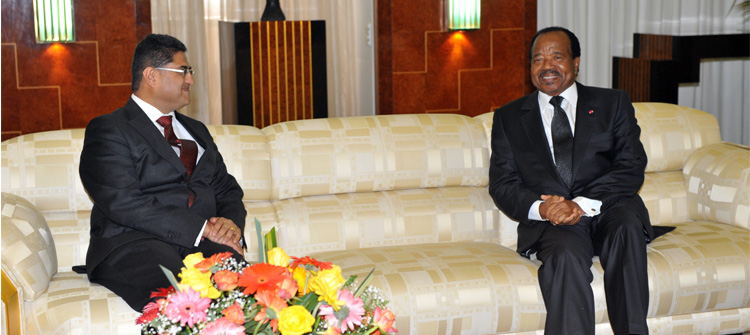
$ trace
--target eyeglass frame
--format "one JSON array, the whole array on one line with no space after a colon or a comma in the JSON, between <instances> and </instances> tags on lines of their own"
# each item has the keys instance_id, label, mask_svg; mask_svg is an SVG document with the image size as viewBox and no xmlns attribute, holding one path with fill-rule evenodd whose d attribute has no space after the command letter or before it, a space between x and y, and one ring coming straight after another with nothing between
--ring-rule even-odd
<instances>
[{"instance_id":1,"label":"eyeglass frame","mask_svg":"<svg viewBox=\"0 0 750 335\"><path fill-rule=\"evenodd\" d=\"M165 70L182 74L183 78L187 76L188 72L191 76L194 76L194 72L195 72L192 67L191 67L176 69L161 67L154 67L154 69L161 70Z\"/></svg>"}]
</instances>

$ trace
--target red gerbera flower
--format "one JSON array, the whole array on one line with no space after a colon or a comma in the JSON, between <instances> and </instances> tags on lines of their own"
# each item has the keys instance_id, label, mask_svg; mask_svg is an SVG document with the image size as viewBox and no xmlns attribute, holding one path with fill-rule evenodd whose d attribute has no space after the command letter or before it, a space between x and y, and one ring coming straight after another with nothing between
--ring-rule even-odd
<instances>
[{"instance_id":1,"label":"red gerbera flower","mask_svg":"<svg viewBox=\"0 0 750 335\"><path fill-rule=\"evenodd\" d=\"M194 267L204 273L210 271L211 267L217 265L232 255L230 252L219 253L215 254L208 258L196 264Z\"/></svg>"},{"instance_id":2,"label":"red gerbera flower","mask_svg":"<svg viewBox=\"0 0 750 335\"><path fill-rule=\"evenodd\" d=\"M311 265L316 267L320 270L326 270L332 268L332 263L328 262L320 262L315 259L308 256L301 258L292 256L293 261L289 268L294 269L301 264L302 265Z\"/></svg>"},{"instance_id":3,"label":"red gerbera flower","mask_svg":"<svg viewBox=\"0 0 750 335\"><path fill-rule=\"evenodd\" d=\"M270 290L275 292L279 283L283 281L286 268L264 263L259 263L248 267L243 270L238 283L238 286L245 287L243 292L247 295L252 294L259 290Z\"/></svg>"},{"instance_id":4,"label":"red gerbera flower","mask_svg":"<svg viewBox=\"0 0 750 335\"><path fill-rule=\"evenodd\" d=\"M140 325L143 324L149 323L159 315L160 309L162 307L164 299L160 299L156 302L150 302L144 306L143 310L143 314L136 320L136 324Z\"/></svg>"},{"instance_id":5,"label":"red gerbera flower","mask_svg":"<svg viewBox=\"0 0 750 335\"><path fill-rule=\"evenodd\" d=\"M160 288L156 291L153 291L150 296L151 298L160 297L166 297L171 294L176 292L175 288L171 286L168 288Z\"/></svg>"}]
</instances>

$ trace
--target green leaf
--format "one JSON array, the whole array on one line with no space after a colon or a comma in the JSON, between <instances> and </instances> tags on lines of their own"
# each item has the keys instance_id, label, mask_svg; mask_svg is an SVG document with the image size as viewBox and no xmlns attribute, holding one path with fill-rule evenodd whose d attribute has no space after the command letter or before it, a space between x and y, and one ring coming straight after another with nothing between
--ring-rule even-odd
<instances>
[{"instance_id":1,"label":"green leaf","mask_svg":"<svg viewBox=\"0 0 750 335\"><path fill-rule=\"evenodd\" d=\"M261 225L258 219L254 218L255 225L258 243L259 260L259 263L266 263L264 243L263 242Z\"/></svg>"},{"instance_id":2,"label":"green leaf","mask_svg":"<svg viewBox=\"0 0 750 335\"><path fill-rule=\"evenodd\" d=\"M277 247L277 243L275 227L272 227L270 231L265 235L265 250L268 251L276 247Z\"/></svg>"},{"instance_id":3,"label":"green leaf","mask_svg":"<svg viewBox=\"0 0 750 335\"><path fill-rule=\"evenodd\" d=\"M299 302L295 305L300 305L304 307L308 311L312 312L318 303L319 299L319 296L313 292L311 292L299 298Z\"/></svg>"},{"instance_id":4,"label":"green leaf","mask_svg":"<svg viewBox=\"0 0 750 335\"><path fill-rule=\"evenodd\" d=\"M375 268L373 268L370 272L365 278L361 284L357 289L354 294L354 297L359 297L369 284L372 278Z\"/></svg>"},{"instance_id":5,"label":"green leaf","mask_svg":"<svg viewBox=\"0 0 750 335\"><path fill-rule=\"evenodd\" d=\"M174 287L176 291L181 292L182 292L174 275L170 270L165 267L161 265L160 266L160 267L170 282L173 287Z\"/></svg>"}]
</instances>

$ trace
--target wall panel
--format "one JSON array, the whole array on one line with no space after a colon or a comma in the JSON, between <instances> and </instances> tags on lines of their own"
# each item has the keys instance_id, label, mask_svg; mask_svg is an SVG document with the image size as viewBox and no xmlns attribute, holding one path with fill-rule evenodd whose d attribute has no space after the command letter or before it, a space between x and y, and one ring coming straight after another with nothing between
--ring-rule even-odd
<instances>
[{"instance_id":1,"label":"wall panel","mask_svg":"<svg viewBox=\"0 0 750 335\"><path fill-rule=\"evenodd\" d=\"M34 35L33 3L29 0L2 0L2 74L2 141L23 134L57 129L85 127L92 118L110 112L124 104L130 94L130 65L133 51L137 42L151 32L150 0L131 0L113 1L79 0L74 2L76 42L61 44L37 44Z\"/></svg>"}]
</instances>

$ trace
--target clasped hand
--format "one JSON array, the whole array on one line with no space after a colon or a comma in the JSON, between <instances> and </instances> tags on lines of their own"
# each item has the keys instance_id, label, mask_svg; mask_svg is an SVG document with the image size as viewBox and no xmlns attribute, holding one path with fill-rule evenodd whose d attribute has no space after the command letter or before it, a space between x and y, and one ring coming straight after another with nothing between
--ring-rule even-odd
<instances>
[{"instance_id":1,"label":"clasped hand","mask_svg":"<svg viewBox=\"0 0 750 335\"><path fill-rule=\"evenodd\" d=\"M240 229L232 220L221 217L213 217L209 219L203 232L203 236L214 242L232 247L236 251L240 254L243 254L242 247L240 243L242 233Z\"/></svg>"},{"instance_id":2,"label":"clasped hand","mask_svg":"<svg viewBox=\"0 0 750 335\"><path fill-rule=\"evenodd\" d=\"M543 201L539 207L539 212L542 218L548 220L554 225L573 225L577 224L585 213L575 201L568 200L563 197L555 195L542 195L541 198Z\"/></svg>"}]
</instances>

